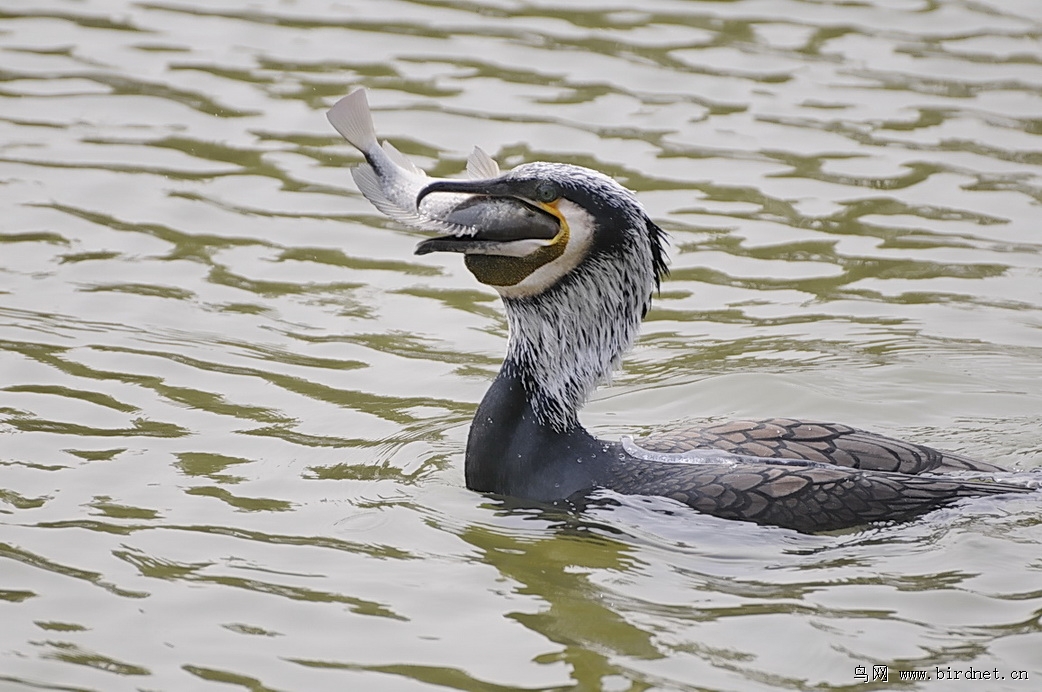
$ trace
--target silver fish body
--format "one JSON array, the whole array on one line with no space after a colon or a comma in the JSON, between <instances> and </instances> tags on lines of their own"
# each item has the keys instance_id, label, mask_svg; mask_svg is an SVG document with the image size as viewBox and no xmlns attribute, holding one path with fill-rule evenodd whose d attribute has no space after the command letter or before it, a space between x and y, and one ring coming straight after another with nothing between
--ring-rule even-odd
<instances>
[{"instance_id":1,"label":"silver fish body","mask_svg":"<svg viewBox=\"0 0 1042 692\"><path fill-rule=\"evenodd\" d=\"M366 162L352 169L352 175L360 191L377 209L394 220L414 228L460 236L474 235L476 228L447 221L454 210L474 196L466 193L442 193L425 197L418 206L417 197L425 187L436 180L429 177L388 142L380 144L377 139L365 90L358 89L339 100L327 113L328 120L345 139L365 156ZM499 177L499 165L486 153L476 146L468 159L468 173L474 178L484 179Z\"/></svg>"}]
</instances>

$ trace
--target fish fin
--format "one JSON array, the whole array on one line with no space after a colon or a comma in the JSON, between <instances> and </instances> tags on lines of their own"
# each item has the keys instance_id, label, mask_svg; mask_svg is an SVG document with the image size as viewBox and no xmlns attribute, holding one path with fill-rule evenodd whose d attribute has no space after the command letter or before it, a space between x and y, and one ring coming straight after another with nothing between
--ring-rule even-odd
<instances>
[{"instance_id":1,"label":"fish fin","mask_svg":"<svg viewBox=\"0 0 1042 692\"><path fill-rule=\"evenodd\" d=\"M327 111L327 118L332 126L351 144L361 152L365 154L378 145L375 130L366 95L366 89L357 89L341 99Z\"/></svg>"},{"instance_id":2,"label":"fish fin","mask_svg":"<svg viewBox=\"0 0 1042 692\"><path fill-rule=\"evenodd\" d=\"M407 225L415 225L420 222L420 217L416 210L404 208L390 199L384 192L377 172L371 165L364 163L351 169L351 174L359 190L368 201L380 212L393 219Z\"/></svg>"},{"instance_id":3,"label":"fish fin","mask_svg":"<svg viewBox=\"0 0 1042 692\"><path fill-rule=\"evenodd\" d=\"M389 142L385 141L382 144L383 150L394 163L412 173L420 176L427 177L426 173L420 169L410 160Z\"/></svg>"},{"instance_id":4,"label":"fish fin","mask_svg":"<svg viewBox=\"0 0 1042 692\"><path fill-rule=\"evenodd\" d=\"M352 176L358 188L370 203L379 211L394 220L408 226L434 232L439 232L457 236L465 236L472 235L477 231L473 228L441 221L427 216L415 209L406 208L391 200L384 192L377 172L370 164L364 163L351 169Z\"/></svg>"},{"instance_id":5,"label":"fish fin","mask_svg":"<svg viewBox=\"0 0 1042 692\"><path fill-rule=\"evenodd\" d=\"M499 176L501 172L497 163L492 157L479 147L475 146L467 161L467 171L471 177L481 179L494 178Z\"/></svg>"}]
</instances>

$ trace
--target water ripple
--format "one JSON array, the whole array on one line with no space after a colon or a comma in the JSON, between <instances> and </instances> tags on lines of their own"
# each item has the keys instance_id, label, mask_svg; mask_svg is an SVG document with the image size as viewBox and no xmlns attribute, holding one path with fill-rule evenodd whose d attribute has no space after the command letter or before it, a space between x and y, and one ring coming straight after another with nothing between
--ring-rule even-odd
<instances>
[{"instance_id":1,"label":"water ripple","mask_svg":"<svg viewBox=\"0 0 1042 692\"><path fill-rule=\"evenodd\" d=\"M508 331L498 300L452 257L413 256L418 235L380 216L355 190L346 169L362 159L329 128L322 112L353 87L368 87L379 132L434 176L460 176L474 144L508 167L543 158L599 168L632 188L671 237L672 272L625 367L583 414L601 435L634 434L668 422L782 415L834 419L922 440L1030 472L1041 464L1042 252L1036 213L1042 197L1042 13L1029 2L646 2L333 2L313 0L276 4L46 0L0 10L0 441L1 685L15 689L517 689L796 689L851 686L856 665L889 664L890 672L970 666L1038 676L1038 498L976 500L907 524L806 537L699 516L664 499L619 498L574 515L467 492L462 467L469 418L501 361Z\"/></svg>"}]
</instances>

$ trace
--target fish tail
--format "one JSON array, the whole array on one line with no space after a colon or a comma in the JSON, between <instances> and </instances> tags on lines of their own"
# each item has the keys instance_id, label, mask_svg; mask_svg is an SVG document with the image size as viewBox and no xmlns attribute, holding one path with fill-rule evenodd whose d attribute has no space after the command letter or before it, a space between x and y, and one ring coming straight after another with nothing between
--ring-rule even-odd
<instances>
[{"instance_id":1,"label":"fish tail","mask_svg":"<svg viewBox=\"0 0 1042 692\"><path fill-rule=\"evenodd\" d=\"M333 127L351 144L369 158L370 152L379 147L365 89L357 89L341 99L327 112L327 118Z\"/></svg>"},{"instance_id":2,"label":"fish tail","mask_svg":"<svg viewBox=\"0 0 1042 692\"><path fill-rule=\"evenodd\" d=\"M389 188L385 176L393 180L399 172L396 168L417 171L414 165L388 143L382 149L378 142L365 90L361 87L339 100L327 113L327 118L331 124L345 139L365 156L366 162L353 168L352 175L360 191L380 212L406 223L416 223L418 218L414 206L409 204L411 195L393 195L393 185Z\"/></svg>"}]
</instances>

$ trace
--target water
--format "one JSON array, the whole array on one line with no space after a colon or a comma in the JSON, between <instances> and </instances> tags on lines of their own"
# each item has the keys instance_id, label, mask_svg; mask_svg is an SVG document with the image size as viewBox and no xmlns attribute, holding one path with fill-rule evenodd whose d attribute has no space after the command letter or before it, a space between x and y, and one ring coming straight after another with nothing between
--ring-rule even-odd
<instances>
[{"instance_id":1,"label":"water","mask_svg":"<svg viewBox=\"0 0 1042 692\"><path fill-rule=\"evenodd\" d=\"M324 109L353 86L368 86L379 131L435 176L458 175L475 143L506 167L541 158L589 165L631 186L672 238L672 275L614 387L600 391L583 418L601 436L636 434L668 421L780 415L831 419L917 439L1027 471L1042 466L1042 63L1042 8L1031 0L820 2L426 2L11 0L0 3L0 645L0 690L767 690L860 687L858 666L889 665L890 687L934 689L937 676L996 669L1003 680L944 680L945 689L1030 690L1042 680L1039 496L984 499L903 524L817 537L702 517L664 501L629 500L575 517L511 506L465 490L461 455L471 414L499 364L507 329L494 293L475 283L456 256L412 256L418 236L384 219L357 194L345 168L359 159L325 122ZM934 682L896 682L901 670L933 676Z\"/></svg>"}]
</instances>

